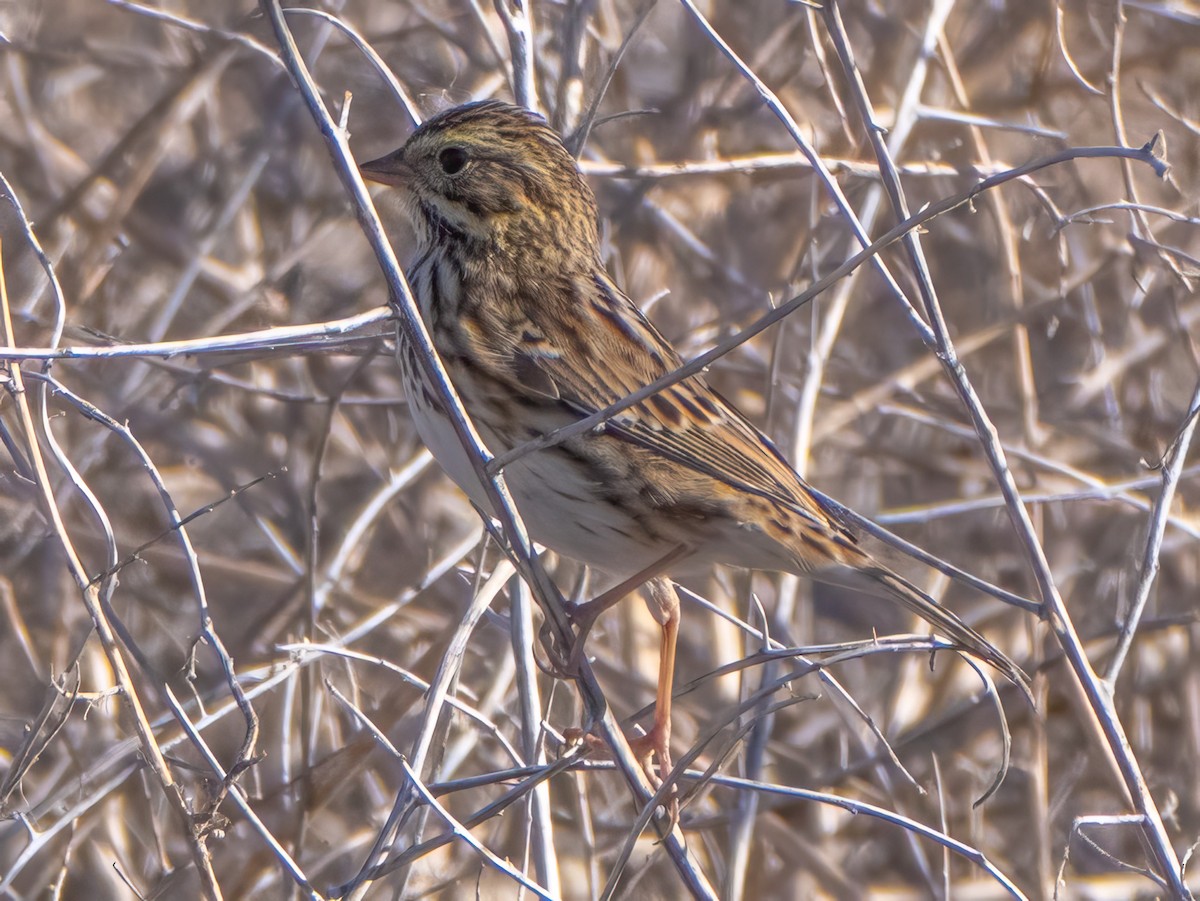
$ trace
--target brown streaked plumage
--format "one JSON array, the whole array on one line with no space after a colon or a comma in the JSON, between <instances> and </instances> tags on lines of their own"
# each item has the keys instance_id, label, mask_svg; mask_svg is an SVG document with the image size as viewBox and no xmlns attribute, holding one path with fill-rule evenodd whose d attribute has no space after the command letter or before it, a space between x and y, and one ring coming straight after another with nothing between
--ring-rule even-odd
<instances>
[{"instance_id":1,"label":"brown streaked plumage","mask_svg":"<svg viewBox=\"0 0 1200 901\"><path fill-rule=\"evenodd\" d=\"M482 101L449 109L423 124L400 150L361 167L372 180L402 187L402 202L418 233L419 253L408 274L433 340L468 413L494 455L610 405L682 364L677 352L608 277L600 258L594 195L559 138L538 115L500 101ZM615 416L600 429L523 457L504 470L513 498L534 540L630 583L650 582L650 607L663 626L663 655L654 728L641 744L642 754L658 753L660 767L669 766L669 707L679 603L667 576L691 565L716 563L807 575L825 581L867 583L928 621L938 632L1023 686L1026 677L1012 661L954 615L868 555L845 524L818 500L767 438L700 377L692 377ZM430 391L422 384L410 348L400 348L409 402L423 439L450 476L484 509L488 507L464 451ZM584 608L584 626L634 585L624 585Z\"/></svg>"}]
</instances>

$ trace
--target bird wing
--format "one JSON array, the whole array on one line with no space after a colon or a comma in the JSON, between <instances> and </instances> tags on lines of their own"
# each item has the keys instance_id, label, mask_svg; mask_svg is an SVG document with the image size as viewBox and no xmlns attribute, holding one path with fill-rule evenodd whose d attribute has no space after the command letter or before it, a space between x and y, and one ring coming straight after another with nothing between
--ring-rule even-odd
<instances>
[{"instance_id":1,"label":"bird wing","mask_svg":"<svg viewBox=\"0 0 1200 901\"><path fill-rule=\"evenodd\" d=\"M528 318L522 341L514 343L509 371L522 389L567 404L576 415L592 415L684 364L680 356L635 305L601 273L573 280L570 293L578 301L567 310L563 305L540 304L523 311ZM805 484L767 437L699 376L693 376L617 414L605 423L605 432L737 489L755 494L785 507L822 530L853 542L854 536L834 513L814 498Z\"/></svg>"}]
</instances>

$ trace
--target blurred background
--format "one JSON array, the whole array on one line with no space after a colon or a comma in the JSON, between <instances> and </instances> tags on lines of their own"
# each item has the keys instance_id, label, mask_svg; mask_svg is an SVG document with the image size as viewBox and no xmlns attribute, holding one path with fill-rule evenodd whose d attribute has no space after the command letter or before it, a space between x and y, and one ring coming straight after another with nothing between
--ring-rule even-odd
<instances>
[{"instance_id":1,"label":"blurred background","mask_svg":"<svg viewBox=\"0 0 1200 901\"><path fill-rule=\"evenodd\" d=\"M0 374L0 668L0 898L178 898L276 898L334 893L365 866L445 833L445 820L408 809L392 852L371 856L408 778L396 756L435 736L422 776L464 822L561 753L561 732L582 723L574 686L534 671L502 590L460 646L451 640L499 556L471 507L425 453L407 415L387 323L281 350L268 330L344 318L386 304L386 288L322 138L282 66L273 32L251 2L0 2L0 167L62 283L57 303L15 207L2 204L3 268L16 347L68 347L191 341L265 329L261 342L233 351L57 362L49 374L74 395L48 390L38 362L23 364L42 477L9 368ZM1200 6L1149 2L838 2L835 6L913 211L1028 160L1090 145L1142 146L1161 130L1170 176L1115 157L1067 161L998 188L925 226L922 243L951 337L1004 448L1073 621L1097 670L1105 673L1142 577L1149 525L1197 387ZM970 845L1031 898L1162 897L1136 825L1086 822L1132 810L1053 633L1034 615L893 554L887 558L1033 673L1037 712L1001 685L1012 762L1001 788L976 808L1004 762L1005 731L971 667L949 655L867 653L781 690L779 709L734 715L738 702L791 663L709 674L762 648L737 619L791 647L925 631L889 605L766 574L722 570L685 584L732 619L686 598L676 688L698 681L674 706L677 757L724 723L694 764L754 784L704 784L686 797L681 820L695 868L726 898L998 898L1005 890L982 866L898 825L786 793L806 788L880 806ZM835 268L859 246L786 129L683 4L610 0L527 0L537 106L567 136L596 108L581 159L599 198L609 271L687 358L712 347ZM771 436L812 484L946 561L1029 600L1039 589L962 402L901 304L870 266L720 360L709 377ZM1186 447L1147 605L1116 685L1117 709L1179 856L1200 836L1200 668L1196 654L1197 480ZM702 2L712 26L778 96L875 236L896 223L826 14L799 2ZM511 43L495 6L476 0L318 3L377 51L424 117L471 98L513 98ZM475 839L557 896L599 897L638 811L621 777L599 765L558 774L474 828ZM400 101L345 30L313 15L288 15L299 46L360 161L394 150L414 128ZM659 638L644 606L632 601L603 617L587 646L616 715L628 718L653 700ZM520 885L460 839L434 847L368 886L367 897L517 897ZM638 840L615 889L619 897L682 897L681 874L649 830ZM126 660L148 733L116 692L111 648ZM431 708L423 687L449 664L455 711ZM237 776L257 825L228 796L207 755ZM412 244L393 200L380 203L402 262ZM84 600L89 594L118 626L106 654ZM908 257L896 246L882 254L903 289L917 298ZM175 532L151 465L187 524L195 566ZM545 560L565 594L586 586L571 561ZM80 591L61 537L68 537L94 590ZM240 691L260 722L252 750ZM53 524L39 484L48 486L62 519Z\"/></svg>"}]
</instances>

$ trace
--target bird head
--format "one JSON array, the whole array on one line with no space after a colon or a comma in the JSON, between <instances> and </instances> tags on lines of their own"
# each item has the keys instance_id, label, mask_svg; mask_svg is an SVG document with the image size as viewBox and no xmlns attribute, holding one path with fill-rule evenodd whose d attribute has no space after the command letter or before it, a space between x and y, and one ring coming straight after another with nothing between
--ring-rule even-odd
<instances>
[{"instance_id":1,"label":"bird head","mask_svg":"<svg viewBox=\"0 0 1200 901\"><path fill-rule=\"evenodd\" d=\"M398 151L360 166L365 178L403 189L403 207L426 245L447 236L511 247L549 247L583 255L589 265L596 255L598 243L595 199L572 157L541 115L495 99L454 106L423 123Z\"/></svg>"}]
</instances>

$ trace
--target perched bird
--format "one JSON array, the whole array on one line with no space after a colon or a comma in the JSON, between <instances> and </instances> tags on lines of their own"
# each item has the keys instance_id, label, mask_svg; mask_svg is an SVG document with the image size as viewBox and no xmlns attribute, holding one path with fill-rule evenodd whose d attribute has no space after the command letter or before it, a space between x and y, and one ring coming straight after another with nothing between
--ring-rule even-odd
<instances>
[{"instance_id":1,"label":"perched bird","mask_svg":"<svg viewBox=\"0 0 1200 901\"><path fill-rule=\"evenodd\" d=\"M360 167L367 179L397 187L418 239L417 255L407 274L431 337L461 401L494 456L607 407L683 364L677 352L612 281L601 262L595 197L559 136L535 112L490 99L448 109L422 124L399 150ZM612 417L603 426L520 458L503 471L516 506L534 541L616 578L619 586L575 611L582 637L598 613L644 583L663 637L655 720L647 735L633 742L647 769L654 754L663 773L670 767L670 702L680 605L669 575L698 565L719 564L797 574L840 584L854 583L893 599L929 622L937 632L1023 686L1026 678L1015 663L949 611L867 554L835 512L819 501L768 439L700 376L693 376ZM399 354L409 406L422 439L451 478L485 511L490 505L443 408L402 340Z\"/></svg>"}]
</instances>

